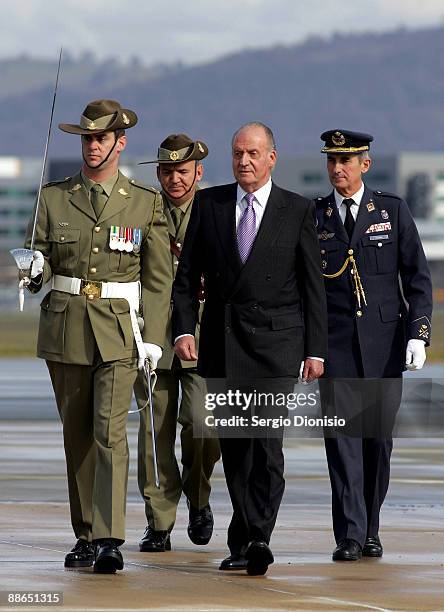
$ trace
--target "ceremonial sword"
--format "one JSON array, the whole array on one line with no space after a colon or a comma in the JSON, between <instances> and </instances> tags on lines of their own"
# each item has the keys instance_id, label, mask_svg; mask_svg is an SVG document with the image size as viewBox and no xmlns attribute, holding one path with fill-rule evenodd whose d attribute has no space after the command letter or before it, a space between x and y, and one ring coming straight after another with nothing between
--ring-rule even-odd
<instances>
[{"instance_id":1,"label":"ceremonial sword","mask_svg":"<svg viewBox=\"0 0 444 612\"><path fill-rule=\"evenodd\" d=\"M10 250L11 255L13 256L19 270L19 310L23 312L24 296L24 287L30 284L30 276L32 264L34 256L34 247L36 226L40 201L41 192L46 169L48 149L52 127L53 118L59 78L62 56L62 46L60 50L56 77L51 110L47 135L44 152L42 168L34 212L34 219L30 247L29 249L23 248L14 249Z\"/></svg>"},{"instance_id":2,"label":"ceremonial sword","mask_svg":"<svg viewBox=\"0 0 444 612\"><path fill-rule=\"evenodd\" d=\"M147 358L144 363L144 371L147 379L148 399L150 417L151 433L152 444L153 452L153 463L155 482L156 488L160 489L160 482L158 468L157 451L155 430L154 413L153 394L152 375L156 376L155 372L151 372L151 365L149 359Z\"/></svg>"}]
</instances>

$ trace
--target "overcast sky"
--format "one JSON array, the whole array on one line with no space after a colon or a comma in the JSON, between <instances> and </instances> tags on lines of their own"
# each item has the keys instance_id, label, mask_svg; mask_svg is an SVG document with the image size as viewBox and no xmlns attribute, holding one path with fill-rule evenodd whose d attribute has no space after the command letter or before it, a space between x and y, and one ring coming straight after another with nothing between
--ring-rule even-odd
<instances>
[{"instance_id":1,"label":"overcast sky","mask_svg":"<svg viewBox=\"0 0 444 612\"><path fill-rule=\"evenodd\" d=\"M170 63L179 60L189 64L204 62L246 47L265 47L277 44L291 44L301 41L310 35L328 36L334 32L384 31L403 25L411 28L442 24L444 15L444 0L300 0L66 0L0 0L2 27L0 42L0 57L10 57L25 53L36 56L56 58L61 45L75 57L85 51L92 51L100 58L112 56L125 60L136 55L146 64L161 62Z\"/></svg>"}]
</instances>

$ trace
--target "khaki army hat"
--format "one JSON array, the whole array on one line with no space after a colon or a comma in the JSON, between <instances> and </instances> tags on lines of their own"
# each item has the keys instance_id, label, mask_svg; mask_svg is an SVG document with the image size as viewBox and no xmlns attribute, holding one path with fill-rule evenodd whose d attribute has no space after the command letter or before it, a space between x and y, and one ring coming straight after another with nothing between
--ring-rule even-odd
<instances>
[{"instance_id":1,"label":"khaki army hat","mask_svg":"<svg viewBox=\"0 0 444 612\"><path fill-rule=\"evenodd\" d=\"M157 159L139 163L141 164L160 163L180 163L195 160L199 161L205 158L208 154L208 147L201 141L193 141L185 134L170 134L159 146Z\"/></svg>"},{"instance_id":2,"label":"khaki army hat","mask_svg":"<svg viewBox=\"0 0 444 612\"><path fill-rule=\"evenodd\" d=\"M93 134L108 131L125 130L136 125L138 119L136 113L128 109L124 109L117 101L105 99L91 101L86 107L80 119L80 124L59 124L59 128L63 131L68 133L85 135L86 134Z\"/></svg>"}]
</instances>

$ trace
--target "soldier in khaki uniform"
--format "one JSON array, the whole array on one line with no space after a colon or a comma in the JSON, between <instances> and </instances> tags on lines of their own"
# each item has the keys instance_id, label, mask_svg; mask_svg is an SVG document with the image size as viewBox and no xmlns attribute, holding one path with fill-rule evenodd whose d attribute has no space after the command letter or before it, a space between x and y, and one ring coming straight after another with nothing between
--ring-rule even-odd
<instances>
[{"instance_id":1,"label":"soldier in khaki uniform","mask_svg":"<svg viewBox=\"0 0 444 612\"><path fill-rule=\"evenodd\" d=\"M141 552L161 552L171 549L170 534L175 522L177 506L183 490L186 496L189 509L188 535L194 544L207 544L211 537L213 526L213 516L209 505L210 479L215 463L220 458L219 442L206 431L203 437L193 437L193 427L203 422L205 383L196 370L196 361L181 362L173 351L171 333L171 309L169 309L169 320L162 359L158 362L158 378L154 392L155 425L160 482L160 489L155 488L153 474L153 457L150 422L145 409L140 412L139 446L138 453L138 474L139 488L145 501L145 509L148 525L140 544ZM170 237L170 266L174 275L191 212L194 194L203 174L203 167L200 161L209 153L206 145L199 141L193 141L185 134L174 134L167 137L160 145L157 160L144 163L158 163L157 174L161 186ZM135 394L140 409L145 405L147 396L146 381L140 373L135 384ZM175 444L177 421L181 426L182 476L175 455Z\"/></svg>"},{"instance_id":2,"label":"soldier in khaki uniform","mask_svg":"<svg viewBox=\"0 0 444 612\"><path fill-rule=\"evenodd\" d=\"M82 135L83 168L78 175L46 186L42 189L35 236L35 253L29 290L38 292L44 283L51 281L53 287L42 300L37 352L39 357L46 359L63 425L72 524L78 541L72 551L65 556L65 568L94 566L95 572L112 573L124 566L119 547L125 540L125 512L129 457L126 430L127 415L138 367L148 358L154 370L164 341L172 282L167 226L160 194L154 189L129 180L118 171L119 156L126 144L125 130L137 124L137 115L113 100L96 100L87 105L78 125L63 124L59 126L63 131ZM137 321L140 303L145 322L141 337ZM26 244L30 245L31 219Z\"/></svg>"}]
</instances>

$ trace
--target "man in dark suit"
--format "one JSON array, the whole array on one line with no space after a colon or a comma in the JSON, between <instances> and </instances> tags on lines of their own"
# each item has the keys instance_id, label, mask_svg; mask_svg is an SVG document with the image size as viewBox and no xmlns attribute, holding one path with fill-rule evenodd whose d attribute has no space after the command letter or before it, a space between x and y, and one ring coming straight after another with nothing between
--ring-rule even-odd
<instances>
[{"instance_id":1,"label":"man in dark suit","mask_svg":"<svg viewBox=\"0 0 444 612\"><path fill-rule=\"evenodd\" d=\"M265 381L285 392L291 392L302 361L305 357L303 378L313 380L322 374L326 340L326 308L314 219L314 210L309 201L298 195L281 189L271 182L271 173L276 161L276 150L272 131L260 122L243 125L235 134L232 143L233 170L237 183L203 190L196 195L173 291L173 330L176 352L182 360L196 359L194 335L198 307L196 296L202 274L205 282L206 301L201 323L198 372L207 379L237 380L242 386L253 389L253 379ZM228 531L229 557L222 562L220 570L246 569L250 575L263 575L274 558L268 545L284 490L282 440L282 428L273 434L269 430L260 437L220 438L225 473L234 513Z\"/></svg>"},{"instance_id":2,"label":"man in dark suit","mask_svg":"<svg viewBox=\"0 0 444 612\"><path fill-rule=\"evenodd\" d=\"M320 135L326 146L321 150L327 154L327 169L334 191L327 197L317 199L318 236L328 304L328 358L323 378L320 382L323 411L348 419L348 425L343 434L326 430L325 444L332 490L332 510L334 533L337 544L332 560L359 560L361 556L382 557L383 551L378 533L380 509L388 489L393 426L401 398L403 369L421 369L425 359L425 348L429 343L432 306L432 291L430 275L420 239L406 202L395 195L371 190L364 185L362 177L370 168L371 162L368 152L372 136L344 130L331 130Z\"/></svg>"}]
</instances>

